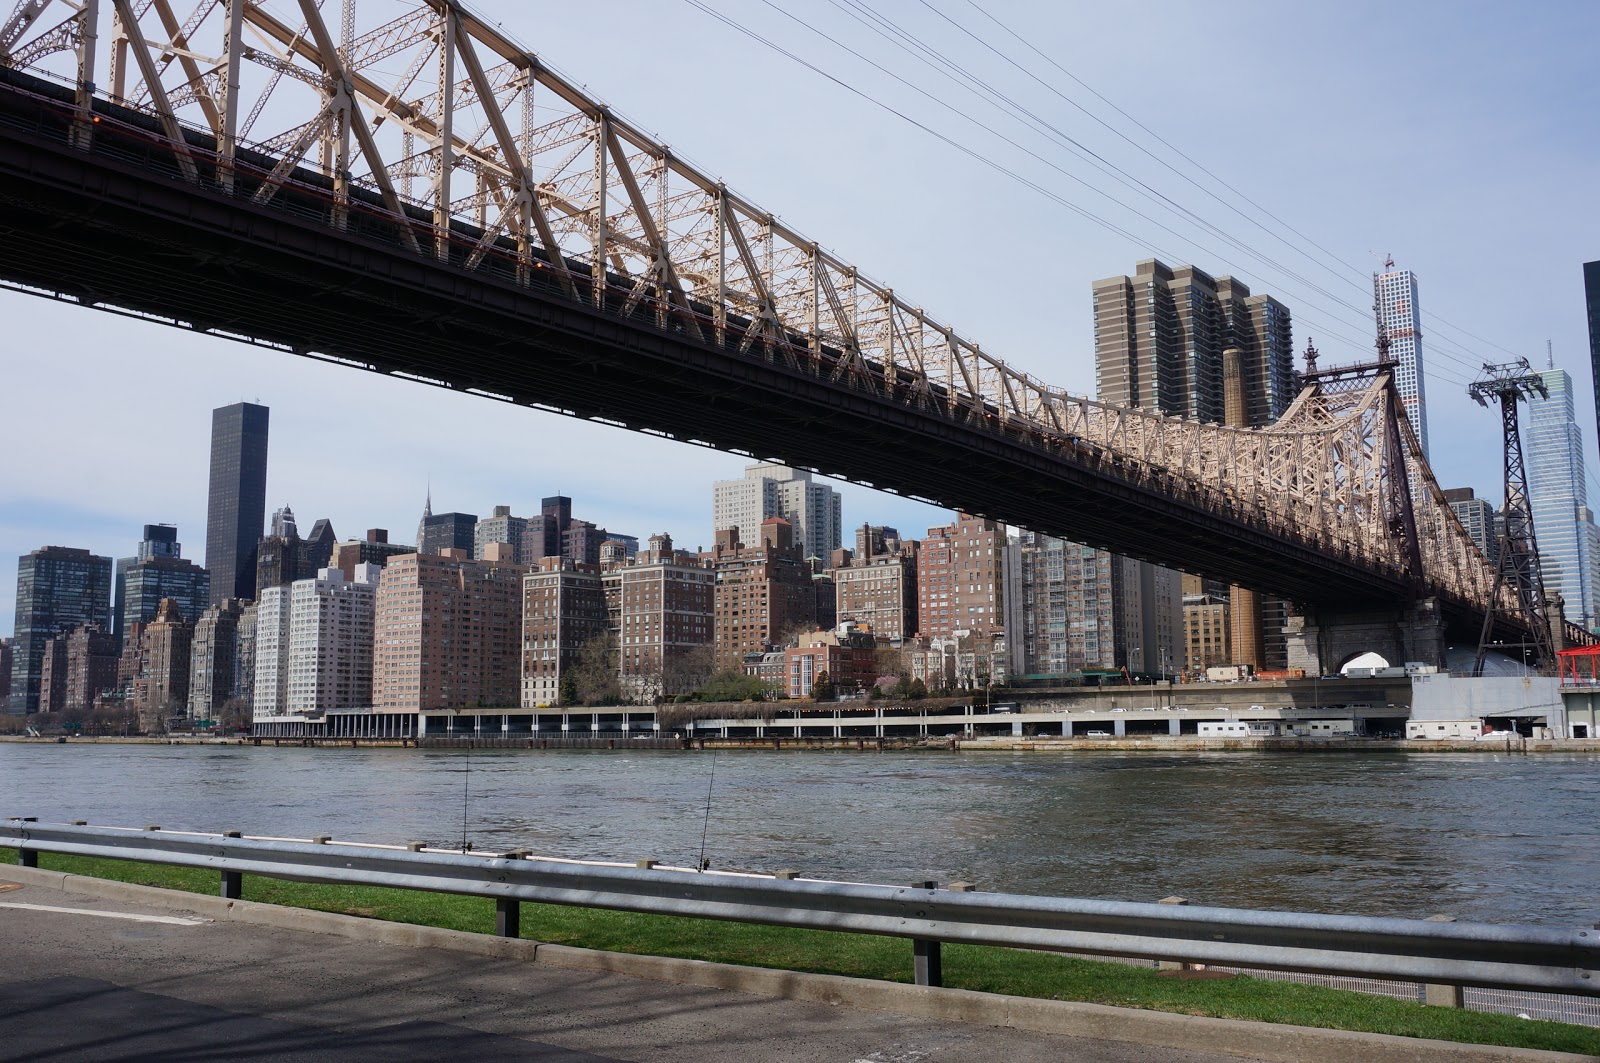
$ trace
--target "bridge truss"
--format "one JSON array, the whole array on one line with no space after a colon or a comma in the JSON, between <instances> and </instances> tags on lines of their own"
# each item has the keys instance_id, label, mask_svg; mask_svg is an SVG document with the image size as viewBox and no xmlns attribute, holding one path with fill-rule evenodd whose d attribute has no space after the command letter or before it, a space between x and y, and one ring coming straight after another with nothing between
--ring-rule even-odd
<instances>
[{"instance_id":1,"label":"bridge truss","mask_svg":"<svg viewBox=\"0 0 1600 1063\"><path fill-rule=\"evenodd\" d=\"M146 115L145 147L163 154L173 178L261 206L315 206L332 228L369 235L381 227L410 253L460 270L505 277L569 300L971 428L1004 434L1128 486L1174 499L1344 564L1415 597L1438 596L1480 616L1504 589L1443 498L1394 393L1392 364L1381 362L1356 373L1316 374L1277 424L1251 431L1115 407L1059 390L1015 369L683 159L456 1L206 0L186 11L174 0L21 0L0 28L0 66L69 82L79 146L107 136L96 99ZM1417 469L1418 498L1409 493L1407 469Z\"/></svg>"}]
</instances>

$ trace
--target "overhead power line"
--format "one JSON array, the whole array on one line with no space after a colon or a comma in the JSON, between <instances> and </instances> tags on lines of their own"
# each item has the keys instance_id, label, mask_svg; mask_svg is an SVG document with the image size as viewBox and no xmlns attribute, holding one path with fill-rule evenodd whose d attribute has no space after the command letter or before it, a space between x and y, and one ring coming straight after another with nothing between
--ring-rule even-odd
<instances>
[{"instance_id":1,"label":"overhead power line","mask_svg":"<svg viewBox=\"0 0 1600 1063\"><path fill-rule=\"evenodd\" d=\"M897 24L856 0L829 0L835 7L950 81L1096 169L1226 242L1335 304L1334 316L1351 315L1361 328L1372 320L1366 310L1331 292L1232 236L1084 145ZM1069 200L1044 185L880 99L733 18L698 0L686 0L691 6L858 97L891 114L954 149L1090 221L1161 256L1180 261L1186 257L1163 248L1106 217ZM867 55L769 0L762 0L770 8L897 83L1070 180L1111 201L1157 229L1230 265L1226 256L1210 249L1068 170L959 107L899 75ZM1335 338L1359 350L1369 342L1354 339L1304 307L1296 314L1320 335ZM1440 355L1475 373L1477 364L1440 348ZM1466 383L1436 364L1432 375L1464 387ZM1316 307L1317 300L1307 298L1305 307Z\"/></svg>"}]
</instances>

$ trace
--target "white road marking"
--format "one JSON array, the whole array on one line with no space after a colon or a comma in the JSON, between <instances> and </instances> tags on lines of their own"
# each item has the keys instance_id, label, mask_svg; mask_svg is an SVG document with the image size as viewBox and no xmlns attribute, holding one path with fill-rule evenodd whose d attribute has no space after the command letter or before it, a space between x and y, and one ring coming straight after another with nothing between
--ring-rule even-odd
<instances>
[{"instance_id":1,"label":"white road marking","mask_svg":"<svg viewBox=\"0 0 1600 1063\"><path fill-rule=\"evenodd\" d=\"M143 922L190 926L208 923L210 920L202 918L150 915L32 904L0 902L0 908L83 915Z\"/></svg>"}]
</instances>

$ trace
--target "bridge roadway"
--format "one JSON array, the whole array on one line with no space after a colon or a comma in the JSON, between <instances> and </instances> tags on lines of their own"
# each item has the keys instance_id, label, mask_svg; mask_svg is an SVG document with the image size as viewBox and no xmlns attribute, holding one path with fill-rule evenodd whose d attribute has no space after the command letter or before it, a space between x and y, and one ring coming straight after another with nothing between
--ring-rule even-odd
<instances>
[{"instance_id":1,"label":"bridge roadway","mask_svg":"<svg viewBox=\"0 0 1600 1063\"><path fill-rule=\"evenodd\" d=\"M9 1060L252 1060L261 1063L452 1063L473 1058L508 1063L786 1063L798 1059L840 1063L945 1063L981 1059L1036 1063L1065 1059L1096 1063L1238 1063L1239 1056L928 1019L510 960L194 917L178 898L170 908L29 886L0 896L0 1054ZM1268 1040L1293 1043L1289 1036L1269 1034Z\"/></svg>"},{"instance_id":2,"label":"bridge roadway","mask_svg":"<svg viewBox=\"0 0 1600 1063\"><path fill-rule=\"evenodd\" d=\"M1046 441L1036 432L973 407L951 414L882 397L831 379L832 352L805 352L799 365L739 348L737 326L722 345L676 328L658 328L653 312L621 314L621 287L603 309L575 299L554 282L519 284L505 255L488 255L476 270L404 248L399 226L373 193L357 188L344 230L331 226L329 179L298 168L267 206L244 196L276 160L240 149L240 196L216 184L209 132L186 133L202 175L197 184L182 179L152 117L98 99L91 151L70 145L72 89L0 67L0 279L47 294L148 316L171 324L567 413L742 454L770 458L1319 606L1392 608L1416 594L1397 562L1330 554L1270 532L1243 514L1209 506L1186 483L1142 480L1097 448ZM1467 603L1441 602L1454 627L1475 636L1479 620ZM461 229L453 234L468 248L476 234Z\"/></svg>"}]
</instances>

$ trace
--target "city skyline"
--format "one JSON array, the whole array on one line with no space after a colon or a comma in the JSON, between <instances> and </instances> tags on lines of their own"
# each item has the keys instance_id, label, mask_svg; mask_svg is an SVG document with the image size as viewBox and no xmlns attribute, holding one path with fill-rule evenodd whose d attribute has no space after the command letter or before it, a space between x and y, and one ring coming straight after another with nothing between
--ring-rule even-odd
<instances>
[{"instance_id":1,"label":"city skyline","mask_svg":"<svg viewBox=\"0 0 1600 1063\"><path fill-rule=\"evenodd\" d=\"M1244 21L1260 68L1232 72L1198 61L1218 28L1191 12L1135 27L1100 11L1043 19L1038 43L1180 148L1356 267L1357 282L1389 251L1427 280L1427 309L1486 339L1482 343L1431 325L1477 353L1500 357L1494 343L1532 356L1548 331L1579 393L1588 386L1579 262L1595 258L1600 229L1575 192L1596 150L1557 119L1531 127L1523 119L1537 100L1582 101L1591 91L1562 59L1596 17L1580 5L1551 5L1496 39L1467 23L1441 35L1424 12L1396 12L1390 25L1407 49L1371 32L1359 13L1322 12ZM346 536L379 525L405 539L432 471L438 508L482 513L504 501L524 513L545 493L581 494L595 523L642 536L666 530L684 547L710 545L700 499L697 485L737 477L746 460L467 397L3 292L0 308L20 323L0 361L13 387L5 407L20 437L53 441L30 469L13 462L0 485L0 550L13 558L48 543L124 556L144 522L204 527L204 411L239 397L277 407L267 501L331 519ZM1094 390L1088 308L1049 298L1156 251L1140 241L1178 242L1142 226L1136 242L1039 209L1030 192L1003 184L999 212L949 200L953 189L998 181L993 173L955 155L937 180L903 162L928 152L924 136L806 74L787 91L762 95L759 120L813 129L827 112L874 181L844 183L781 145L757 156L696 131L634 71L665 43L684 56L726 63L729 76L760 75L771 54L727 48L731 32L706 20L641 10L645 28L600 65L579 46L590 27L556 12L538 31L539 51L730 181L1024 368L1078 392ZM1258 99L1283 146L1244 174L1221 147L1164 117L1163 87L1187 78ZM934 204L999 239L1010 222L1028 218L1027 240L998 242L992 252L1031 255L1048 239L1065 253L1061 262L1017 279L947 270L936 232L904 229L902 218ZM1471 486L1498 504L1498 487L1472 474L1498 462L1490 424L1454 385L1435 375L1428 398L1441 484ZM1274 293L1294 312L1299 338L1315 338L1327 364L1369 356L1370 349L1326 334L1315 298L1266 269L1236 269L1208 239L1161 252ZM1369 114L1402 90L1421 130L1403 182L1429 189L1423 208L1372 178ZM947 512L844 486L847 527L868 519L914 530L947 521ZM1500 262L1538 262L1556 281L1510 304L1495 278ZM1532 69L1524 63L1466 76L1481 49L1515 50L1536 37L1558 53ZM1310 31L1328 43L1326 65L1309 73L1286 61L1285 40ZM160 475L127 476L104 456L112 441L136 441ZM1483 215L1477 204L1512 197L1533 209L1513 222ZM512 32L531 40L533 28L511 4L485 5ZM1150 44L1125 71L1107 59L1131 34ZM59 372L29 350L72 351L71 396ZM1244 237L1267 238L1214 202L1206 209ZM1417 58L1374 82L1363 75L1393 54ZM0 630L10 630L13 573L0 586ZM1549 158L1535 173L1508 162L1521 149ZM120 371L129 360L163 367L147 382ZM807 36L805 48L832 66L848 60ZM862 73L860 83L898 101L903 90ZM1084 140L1100 149L1115 139L1084 122ZM1015 91L1026 79L997 69L988 76ZM1507 149L1485 160L1479 145L1493 138ZM1337 330L1370 343L1357 325L1341 319ZM58 432L65 418L93 431ZM1356 287L1344 295L1370 316Z\"/></svg>"}]
</instances>

